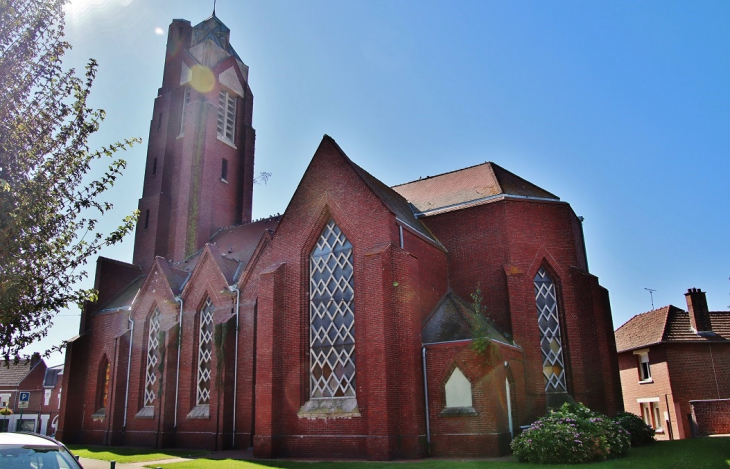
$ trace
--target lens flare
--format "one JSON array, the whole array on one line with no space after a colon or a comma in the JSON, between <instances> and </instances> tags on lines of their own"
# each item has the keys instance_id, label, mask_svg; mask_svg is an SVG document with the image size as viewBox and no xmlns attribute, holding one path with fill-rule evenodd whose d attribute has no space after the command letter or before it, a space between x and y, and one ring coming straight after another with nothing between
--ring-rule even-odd
<instances>
[{"instance_id":1,"label":"lens flare","mask_svg":"<svg viewBox=\"0 0 730 469\"><path fill-rule=\"evenodd\" d=\"M191 69L192 75L190 84L197 92L206 93L211 91L215 84L215 78L213 72L209 68L202 65L194 65Z\"/></svg>"}]
</instances>

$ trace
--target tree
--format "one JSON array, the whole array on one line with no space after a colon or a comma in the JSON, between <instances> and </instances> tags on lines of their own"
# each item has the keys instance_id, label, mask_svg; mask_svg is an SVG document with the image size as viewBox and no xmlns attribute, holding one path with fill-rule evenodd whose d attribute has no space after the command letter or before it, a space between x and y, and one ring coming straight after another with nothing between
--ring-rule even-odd
<instances>
[{"instance_id":1,"label":"tree","mask_svg":"<svg viewBox=\"0 0 730 469\"><path fill-rule=\"evenodd\" d=\"M90 59L83 76L62 68L62 56L71 47L64 39L64 0L0 0L0 353L7 359L47 334L56 313L73 304L81 304L96 298L93 290L78 288L78 282L87 276L84 266L101 248L118 242L133 229L137 213L127 216L118 228L107 234L96 232L97 219L112 208L111 204L100 199L103 193L112 186L127 164L117 157L117 152L130 147L140 139L129 139L94 150L89 149L88 139L98 128L105 114L88 106L87 101L97 69L96 61ZM89 181L88 173L94 160L109 158L108 170L98 179Z\"/></svg>"}]
</instances>

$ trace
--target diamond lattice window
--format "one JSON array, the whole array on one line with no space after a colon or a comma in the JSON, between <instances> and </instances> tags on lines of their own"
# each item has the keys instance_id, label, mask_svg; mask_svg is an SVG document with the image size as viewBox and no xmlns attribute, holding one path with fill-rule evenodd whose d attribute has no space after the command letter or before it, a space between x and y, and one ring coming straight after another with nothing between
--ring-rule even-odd
<instances>
[{"instance_id":1,"label":"diamond lattice window","mask_svg":"<svg viewBox=\"0 0 730 469\"><path fill-rule=\"evenodd\" d=\"M160 320L160 312L156 308L150 319L149 325L148 344L147 359L145 392L144 405L149 406L153 405L156 398L156 394L154 386L157 380L156 369L159 362L159 342Z\"/></svg>"},{"instance_id":2,"label":"diamond lattice window","mask_svg":"<svg viewBox=\"0 0 730 469\"><path fill-rule=\"evenodd\" d=\"M540 268L534 279L534 283L543 362L543 372L545 379L545 392L566 392L564 359L561 338L559 314L554 282L544 268Z\"/></svg>"},{"instance_id":3,"label":"diamond lattice window","mask_svg":"<svg viewBox=\"0 0 730 469\"><path fill-rule=\"evenodd\" d=\"M352 246L336 224L331 219L324 229L310 257L310 374L311 398L355 397L355 356Z\"/></svg>"},{"instance_id":4,"label":"diamond lattice window","mask_svg":"<svg viewBox=\"0 0 730 469\"><path fill-rule=\"evenodd\" d=\"M197 386L197 405L206 405L210 404L211 382L211 364L213 348L213 306L209 297L200 312L199 319L200 323L199 328L199 346L198 363Z\"/></svg>"}]
</instances>

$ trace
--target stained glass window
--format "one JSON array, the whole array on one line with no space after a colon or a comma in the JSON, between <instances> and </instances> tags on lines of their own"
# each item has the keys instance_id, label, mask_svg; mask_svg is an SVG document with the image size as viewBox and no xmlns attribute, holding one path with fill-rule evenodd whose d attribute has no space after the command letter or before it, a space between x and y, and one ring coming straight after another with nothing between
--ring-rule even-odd
<instances>
[{"instance_id":1,"label":"stained glass window","mask_svg":"<svg viewBox=\"0 0 730 469\"><path fill-rule=\"evenodd\" d=\"M566 392L565 366L562 346L559 313L554 282L545 269L541 267L535 277L534 282L540 339L543 361L543 372L545 379L545 392Z\"/></svg>"},{"instance_id":2,"label":"stained glass window","mask_svg":"<svg viewBox=\"0 0 730 469\"><path fill-rule=\"evenodd\" d=\"M324 229L310 257L310 376L311 398L355 397L355 357L352 246L336 224L331 219Z\"/></svg>"},{"instance_id":3,"label":"stained glass window","mask_svg":"<svg viewBox=\"0 0 730 469\"><path fill-rule=\"evenodd\" d=\"M210 404L211 364L213 348L213 306L209 297L200 312L199 323L199 343L197 383L197 405L205 405Z\"/></svg>"},{"instance_id":4,"label":"stained glass window","mask_svg":"<svg viewBox=\"0 0 730 469\"><path fill-rule=\"evenodd\" d=\"M145 392L144 401L144 406L149 406L153 405L156 397L155 387L154 386L157 380L156 369L159 362L159 342L160 320L160 312L156 308L149 321L148 344L147 359Z\"/></svg>"}]
</instances>

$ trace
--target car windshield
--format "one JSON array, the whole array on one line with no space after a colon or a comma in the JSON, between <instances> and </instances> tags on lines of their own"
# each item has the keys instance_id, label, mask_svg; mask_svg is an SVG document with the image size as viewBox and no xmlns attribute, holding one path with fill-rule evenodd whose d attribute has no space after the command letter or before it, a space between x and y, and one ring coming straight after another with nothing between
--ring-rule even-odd
<instances>
[{"instance_id":1,"label":"car windshield","mask_svg":"<svg viewBox=\"0 0 730 469\"><path fill-rule=\"evenodd\" d=\"M77 469L80 467L75 461L71 454L62 447L23 445L0 445L0 468L5 469L25 469L29 468L36 469Z\"/></svg>"}]
</instances>

